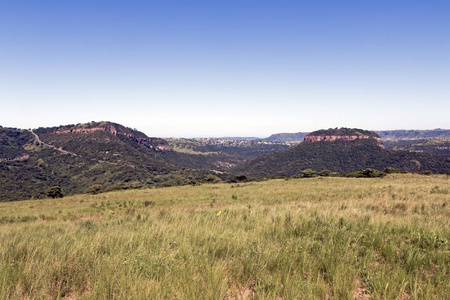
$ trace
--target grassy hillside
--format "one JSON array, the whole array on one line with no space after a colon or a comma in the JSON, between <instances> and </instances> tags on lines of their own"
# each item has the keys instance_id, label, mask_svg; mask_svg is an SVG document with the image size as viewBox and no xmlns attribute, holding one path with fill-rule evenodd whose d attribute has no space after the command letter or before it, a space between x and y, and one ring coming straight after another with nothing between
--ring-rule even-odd
<instances>
[{"instance_id":1,"label":"grassy hillside","mask_svg":"<svg viewBox=\"0 0 450 300\"><path fill-rule=\"evenodd\" d=\"M0 299L52 298L85 299L350 299L447 299L450 292L450 223L450 184L447 176L398 175L378 179L323 178L280 180L242 184L223 184L112 192L92 196L80 195L54 200L40 200L0 203L0 275Z\"/></svg>"}]
</instances>

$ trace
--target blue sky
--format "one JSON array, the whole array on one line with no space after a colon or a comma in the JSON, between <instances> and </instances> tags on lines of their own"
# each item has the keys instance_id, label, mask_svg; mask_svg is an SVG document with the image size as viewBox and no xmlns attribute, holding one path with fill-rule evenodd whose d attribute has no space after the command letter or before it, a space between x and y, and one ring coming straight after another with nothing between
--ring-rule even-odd
<instances>
[{"instance_id":1,"label":"blue sky","mask_svg":"<svg viewBox=\"0 0 450 300\"><path fill-rule=\"evenodd\" d=\"M332 127L355 127L374 130L450 128L450 1L333 1L245 0L73 1L24 1L0 1L0 125L7 127L30 128L107 120L136 128L151 136L175 137L238 136L267 136L273 133L307 131Z\"/></svg>"}]
</instances>

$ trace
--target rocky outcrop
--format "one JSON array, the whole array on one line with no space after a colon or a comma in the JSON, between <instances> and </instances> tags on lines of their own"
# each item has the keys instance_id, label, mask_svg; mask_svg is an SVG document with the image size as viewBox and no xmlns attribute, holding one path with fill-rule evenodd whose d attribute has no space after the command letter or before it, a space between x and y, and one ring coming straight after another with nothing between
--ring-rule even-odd
<instances>
[{"instance_id":1,"label":"rocky outcrop","mask_svg":"<svg viewBox=\"0 0 450 300\"><path fill-rule=\"evenodd\" d=\"M341 141L347 142L351 142L355 141L356 144L365 144L366 141L371 143L375 142L377 144L382 148L384 148L381 138L374 132L353 128L334 128L336 129L320 130L316 131L309 134L304 138L304 143L326 142Z\"/></svg>"},{"instance_id":2,"label":"rocky outcrop","mask_svg":"<svg viewBox=\"0 0 450 300\"><path fill-rule=\"evenodd\" d=\"M153 149L157 151L172 151L171 147L170 146L166 140L159 138L147 138L149 139L143 138L136 138L132 136L128 137L137 143L146 147L150 149Z\"/></svg>"},{"instance_id":3,"label":"rocky outcrop","mask_svg":"<svg viewBox=\"0 0 450 300\"><path fill-rule=\"evenodd\" d=\"M151 149L158 151L170 151L172 150L168 142L163 139L159 138L149 138L137 137L131 132L126 132L131 130L121 126L116 126L113 124L106 124L102 127L86 128L78 128L63 130L58 130L53 133L60 135L63 134L90 134L95 132L100 131L108 132L116 136L124 136L130 139L139 144ZM145 136L145 134L139 133L140 136Z\"/></svg>"},{"instance_id":4,"label":"rocky outcrop","mask_svg":"<svg viewBox=\"0 0 450 300\"><path fill-rule=\"evenodd\" d=\"M112 124L107 124L102 127L86 128L79 128L64 130L58 130L53 133L58 134L66 134L70 133L83 134L89 134L98 131L105 131L110 133L114 135L124 135L130 137L133 135L131 134L119 129L119 130Z\"/></svg>"},{"instance_id":5,"label":"rocky outcrop","mask_svg":"<svg viewBox=\"0 0 450 300\"><path fill-rule=\"evenodd\" d=\"M28 159L29 157L29 155L23 155L23 156L12 158L0 158L0 162L6 162L19 161L23 161Z\"/></svg>"},{"instance_id":6,"label":"rocky outcrop","mask_svg":"<svg viewBox=\"0 0 450 300\"><path fill-rule=\"evenodd\" d=\"M92 133L96 131L106 131L105 128L80 128L78 129L63 130L55 131L54 133L59 135L61 134L76 133L83 134L87 134Z\"/></svg>"},{"instance_id":7,"label":"rocky outcrop","mask_svg":"<svg viewBox=\"0 0 450 300\"><path fill-rule=\"evenodd\" d=\"M381 143L381 139L376 137L366 136L362 135L360 136L307 136L304 138L304 142L310 142L329 141L342 140L347 141L351 141L361 139L374 139Z\"/></svg>"}]
</instances>

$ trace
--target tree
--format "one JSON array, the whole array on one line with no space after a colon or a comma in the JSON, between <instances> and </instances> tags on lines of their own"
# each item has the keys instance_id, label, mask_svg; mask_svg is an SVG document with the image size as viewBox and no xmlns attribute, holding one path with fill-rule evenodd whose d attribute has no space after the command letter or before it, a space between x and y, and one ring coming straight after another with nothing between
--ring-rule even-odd
<instances>
[{"instance_id":1,"label":"tree","mask_svg":"<svg viewBox=\"0 0 450 300\"><path fill-rule=\"evenodd\" d=\"M54 199L55 198L62 198L64 195L61 188L58 186L53 186L51 187L50 187L45 191L47 195L48 196Z\"/></svg>"}]
</instances>

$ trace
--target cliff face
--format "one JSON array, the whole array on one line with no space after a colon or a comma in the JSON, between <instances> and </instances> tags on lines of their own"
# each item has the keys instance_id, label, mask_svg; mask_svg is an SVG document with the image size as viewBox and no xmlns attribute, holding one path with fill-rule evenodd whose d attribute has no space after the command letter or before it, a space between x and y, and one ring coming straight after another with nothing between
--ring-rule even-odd
<instances>
[{"instance_id":1,"label":"cliff face","mask_svg":"<svg viewBox=\"0 0 450 300\"><path fill-rule=\"evenodd\" d=\"M338 130L334 129L326 130L317 131L309 134L304 138L304 142L309 143L319 142L323 141L328 142L332 142L338 140L344 141L367 140L375 140L381 148L384 148L380 137L379 137L374 133L366 134L366 131L360 131L356 129L349 129L343 128ZM333 135L333 133L341 133L338 135Z\"/></svg>"},{"instance_id":2,"label":"cliff face","mask_svg":"<svg viewBox=\"0 0 450 300\"><path fill-rule=\"evenodd\" d=\"M374 139L381 143L381 138L372 137L368 136L306 136L304 139L305 142L310 142L329 141L342 140L347 141L351 141L359 139Z\"/></svg>"},{"instance_id":3,"label":"cliff face","mask_svg":"<svg viewBox=\"0 0 450 300\"><path fill-rule=\"evenodd\" d=\"M52 133L59 135L66 134L90 134L95 132L100 131L108 132L116 136L124 136L141 145L143 145L150 149L153 149L159 151L170 151L172 150L170 146L166 140L159 138L147 138L143 133L135 134L131 130L120 125L111 123L107 123L100 127L86 128L74 128L63 130L57 130Z\"/></svg>"}]
</instances>

